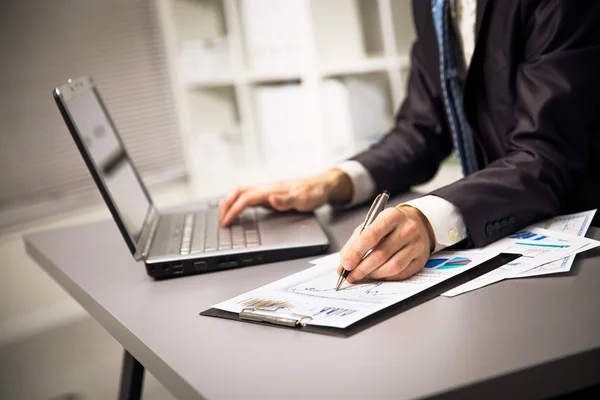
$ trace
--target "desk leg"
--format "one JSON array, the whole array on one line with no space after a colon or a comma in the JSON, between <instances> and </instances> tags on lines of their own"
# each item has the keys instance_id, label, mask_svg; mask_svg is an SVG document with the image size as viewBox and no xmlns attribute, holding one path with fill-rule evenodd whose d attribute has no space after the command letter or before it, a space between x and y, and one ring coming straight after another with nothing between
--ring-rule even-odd
<instances>
[{"instance_id":1,"label":"desk leg","mask_svg":"<svg viewBox=\"0 0 600 400\"><path fill-rule=\"evenodd\" d=\"M137 400L141 399L142 390L144 375L144 367L126 350L124 350L124 355L122 365L121 377L119 393L119 400Z\"/></svg>"}]
</instances>

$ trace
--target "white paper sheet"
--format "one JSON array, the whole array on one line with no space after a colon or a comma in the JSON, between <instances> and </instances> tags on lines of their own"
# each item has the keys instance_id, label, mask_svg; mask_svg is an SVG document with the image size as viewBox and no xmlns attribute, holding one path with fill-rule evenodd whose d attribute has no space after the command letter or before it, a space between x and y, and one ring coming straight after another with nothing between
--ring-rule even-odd
<instances>
[{"instance_id":1,"label":"white paper sheet","mask_svg":"<svg viewBox=\"0 0 600 400\"><path fill-rule=\"evenodd\" d=\"M591 210L584 212L559 216L539 223L532 226L574 235L581 236L586 234L597 210ZM572 265L576 255L573 255L556 261L537 266L527 271L521 272L508 277L510 279L536 276L566 272L570 271Z\"/></svg>"},{"instance_id":2,"label":"white paper sheet","mask_svg":"<svg viewBox=\"0 0 600 400\"><path fill-rule=\"evenodd\" d=\"M598 246L600 242L588 238L570 235L545 229L532 227L505 238L499 240L481 249L465 251L466 254L484 254L488 251L497 252L522 254L523 256L512 262L498 268L465 284L459 286L443 294L443 296L451 297L489 285L544 264L555 261Z\"/></svg>"},{"instance_id":3,"label":"white paper sheet","mask_svg":"<svg viewBox=\"0 0 600 400\"><path fill-rule=\"evenodd\" d=\"M312 261L317 264L305 270L213 306L218 309L238 313L247 307L254 307L273 310L280 308L288 308L292 313L310 316L308 324L344 328L378 311L418 293L494 257L499 253L489 252L482 254L466 255L462 252L439 252L432 257L421 272L406 280L394 282L382 281L367 281L351 285L346 283L340 291L334 291L338 278L337 270L339 263L339 253Z\"/></svg>"}]
</instances>

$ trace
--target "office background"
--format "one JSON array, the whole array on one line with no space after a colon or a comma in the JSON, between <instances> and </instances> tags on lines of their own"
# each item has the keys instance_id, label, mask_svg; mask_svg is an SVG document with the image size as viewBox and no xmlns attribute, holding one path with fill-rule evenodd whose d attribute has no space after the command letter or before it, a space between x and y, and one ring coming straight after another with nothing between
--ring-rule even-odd
<instances>
[{"instance_id":1,"label":"office background","mask_svg":"<svg viewBox=\"0 0 600 400\"><path fill-rule=\"evenodd\" d=\"M52 100L51 89L70 78L89 73L94 79L130 151L159 207L224 193L240 184L300 176L323 170L373 142L391 126L394 112L404 97L410 45L414 37L409 0L109 0L95 3L70 0L4 0L0 5L0 264L0 398L67 398L70 393L83 398L103 398L116 396L121 347L24 253L21 237L24 233L52 227L110 218ZM425 192L459 178L459 167L450 159L433 181L417 189ZM169 394L149 375L145 390L145 398L165 398Z\"/></svg>"}]
</instances>

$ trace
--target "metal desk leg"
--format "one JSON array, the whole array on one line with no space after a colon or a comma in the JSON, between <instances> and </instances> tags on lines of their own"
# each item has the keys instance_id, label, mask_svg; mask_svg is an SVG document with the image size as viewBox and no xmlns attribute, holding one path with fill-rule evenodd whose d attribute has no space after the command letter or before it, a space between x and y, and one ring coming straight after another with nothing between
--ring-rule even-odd
<instances>
[{"instance_id":1,"label":"metal desk leg","mask_svg":"<svg viewBox=\"0 0 600 400\"><path fill-rule=\"evenodd\" d=\"M126 350L124 350L124 355L122 365L121 377L119 393L119 400L137 400L141 399L142 390L144 375L144 367Z\"/></svg>"}]
</instances>

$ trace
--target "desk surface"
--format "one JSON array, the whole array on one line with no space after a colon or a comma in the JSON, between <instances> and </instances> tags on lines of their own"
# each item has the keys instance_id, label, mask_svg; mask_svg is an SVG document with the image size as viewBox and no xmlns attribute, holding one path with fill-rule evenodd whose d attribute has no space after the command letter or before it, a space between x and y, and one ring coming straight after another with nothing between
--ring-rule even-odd
<instances>
[{"instance_id":1,"label":"desk surface","mask_svg":"<svg viewBox=\"0 0 600 400\"><path fill-rule=\"evenodd\" d=\"M177 397L218 399L315 398L409 398L442 395L449 397L487 393L500 398L516 391L525 396L544 397L600 383L600 251L591 251L578 256L570 273L557 276L511 280L453 298L438 297L346 339L200 316L200 312L219 302L304 269L308 258L156 282L146 275L144 267L133 260L114 223L105 221L88 225L38 233L25 237L28 253L132 354ZM364 216L365 208L333 216L328 210L318 213L332 239L331 251L337 251ZM600 238L600 229L590 228L590 237Z\"/></svg>"}]
</instances>

